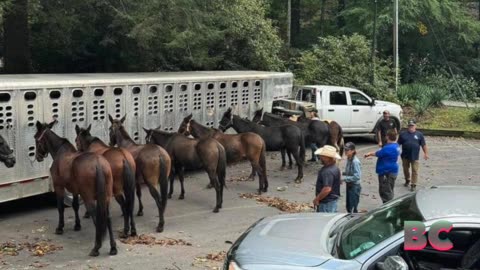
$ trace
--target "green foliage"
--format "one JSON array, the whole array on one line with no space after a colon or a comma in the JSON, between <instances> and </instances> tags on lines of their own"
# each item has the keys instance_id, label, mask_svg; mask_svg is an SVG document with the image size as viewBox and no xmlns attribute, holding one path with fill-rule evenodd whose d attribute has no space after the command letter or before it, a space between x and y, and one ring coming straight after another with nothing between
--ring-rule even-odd
<instances>
[{"instance_id":1,"label":"green foliage","mask_svg":"<svg viewBox=\"0 0 480 270\"><path fill-rule=\"evenodd\" d=\"M440 73L436 73L438 74L431 75L422 80L423 83L426 84L439 91L447 92L446 96L449 96L451 100L466 101L474 101L477 96L477 91L479 91L479 84L472 78L468 78L464 76L460 75L454 75L454 77L447 76Z\"/></svg>"},{"instance_id":2,"label":"green foliage","mask_svg":"<svg viewBox=\"0 0 480 270\"><path fill-rule=\"evenodd\" d=\"M376 82L374 86L370 84L371 73L369 41L361 35L353 35L351 36L343 36L339 38L333 37L320 38L318 42L312 49L304 51L297 60L297 65L295 69L296 80L298 84L316 84L335 85L358 88L363 90L369 94L376 97L382 97L392 85L394 80L391 73L391 64L389 60L377 59L376 64Z\"/></svg>"},{"instance_id":3,"label":"green foliage","mask_svg":"<svg viewBox=\"0 0 480 270\"><path fill-rule=\"evenodd\" d=\"M402 106L409 106L413 107L415 112L417 116L423 116L427 110L431 107L438 107L442 106L442 101L448 98L448 92L443 89L436 89L424 84L407 84L399 87L397 93L397 97L399 101Z\"/></svg>"},{"instance_id":4,"label":"green foliage","mask_svg":"<svg viewBox=\"0 0 480 270\"><path fill-rule=\"evenodd\" d=\"M477 109L472 110L471 114L469 116L471 121L476 123L479 124L480 124L480 108L475 108Z\"/></svg>"}]
</instances>

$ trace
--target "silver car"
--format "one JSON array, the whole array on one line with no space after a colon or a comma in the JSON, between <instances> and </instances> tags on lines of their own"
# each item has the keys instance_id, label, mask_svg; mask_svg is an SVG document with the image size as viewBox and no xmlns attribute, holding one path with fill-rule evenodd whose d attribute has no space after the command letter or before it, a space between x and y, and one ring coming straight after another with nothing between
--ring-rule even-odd
<instances>
[{"instance_id":1,"label":"silver car","mask_svg":"<svg viewBox=\"0 0 480 270\"><path fill-rule=\"evenodd\" d=\"M245 269L365 269L371 270L392 268L397 269L480 269L480 186L440 186L420 190L395 199L364 215L315 213L289 214L263 218L251 226L232 246L228 252L224 264L224 270ZM453 244L453 248L447 251L437 251L428 243L425 249L414 251L404 251L404 221L421 221L425 224L427 236L431 225L439 220L448 221L453 224L453 229L447 234L440 234L440 238L447 237Z\"/></svg>"}]
</instances>

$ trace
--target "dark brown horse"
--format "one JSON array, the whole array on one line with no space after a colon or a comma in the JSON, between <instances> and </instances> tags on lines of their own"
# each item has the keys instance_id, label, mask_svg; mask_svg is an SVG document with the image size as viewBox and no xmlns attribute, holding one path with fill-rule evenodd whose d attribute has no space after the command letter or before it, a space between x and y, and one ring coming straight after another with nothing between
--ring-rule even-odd
<instances>
[{"instance_id":1,"label":"dark brown horse","mask_svg":"<svg viewBox=\"0 0 480 270\"><path fill-rule=\"evenodd\" d=\"M224 147L214 139L210 138L200 139L191 139L180 133L171 133L158 130L150 130L143 128L147 134L146 139L147 143L154 143L163 147L167 150L171 157L174 170L170 178L170 184L169 199L173 192L173 181L177 173L181 184L181 193L179 199L184 199L185 190L184 189L184 169L204 169L208 174L210 181L210 185L214 187L216 192L216 205L213 212L217 213L222 206L223 198L223 188L225 187L226 167L226 155Z\"/></svg>"},{"instance_id":2,"label":"dark brown horse","mask_svg":"<svg viewBox=\"0 0 480 270\"><path fill-rule=\"evenodd\" d=\"M293 155L298 168L298 173L295 182L300 183L303 177L303 169L305 154L305 139L303 133L299 127L292 125L285 125L269 127L262 126L247 119L243 119L239 116L232 113L232 109L230 107L224 114L219 124L219 129L224 131L232 127L237 133L252 132L259 134L265 142L267 151L281 151L282 161L282 169L286 166L285 153Z\"/></svg>"},{"instance_id":3,"label":"dark brown horse","mask_svg":"<svg viewBox=\"0 0 480 270\"><path fill-rule=\"evenodd\" d=\"M65 189L72 193L73 197L73 201L72 206L75 213L75 223L74 230L77 231L81 229L80 221L78 212L79 208L79 194L85 203L87 210L91 215L96 228L95 245L89 255L92 256L98 256L107 228L110 236L110 255L118 254L112 230L111 220L109 210L109 206L112 195L113 181L112 173L109 162L102 156L94 153L78 152L68 140L60 137L51 130L56 121L48 124L37 122L36 125L37 131L34 136L36 143L36 160L42 162L49 153L53 157L53 162L50 168L50 172L53 183L54 190L57 197L57 206L59 214L59 222L56 230L56 234L63 234L64 222L64 199Z\"/></svg>"},{"instance_id":4,"label":"dark brown horse","mask_svg":"<svg viewBox=\"0 0 480 270\"><path fill-rule=\"evenodd\" d=\"M14 152L10 147L7 141L0 135L0 162L3 162L7 168L13 168L16 162L16 159L14 155Z\"/></svg>"},{"instance_id":5,"label":"dark brown horse","mask_svg":"<svg viewBox=\"0 0 480 270\"><path fill-rule=\"evenodd\" d=\"M328 125L329 131L329 139L328 144L329 144L335 147L339 153L341 157L343 156L344 148L344 142L343 131L339 123L333 120L329 121L327 120L323 120L324 123ZM309 123L313 120L307 118L303 113L297 120L301 122L305 122Z\"/></svg>"},{"instance_id":6,"label":"dark brown horse","mask_svg":"<svg viewBox=\"0 0 480 270\"><path fill-rule=\"evenodd\" d=\"M137 194L139 202L138 216L143 215L143 205L141 201L141 188L140 184L144 181L149 189L151 195L154 199L158 208L159 214L159 223L157 227L157 232L162 232L164 228L164 214L167 203L168 179L171 169L171 160L167 152L162 148L156 145L150 144L136 144L128 134L123 126L123 122L125 121L126 115L120 120L114 119L109 115L111 126L109 130L110 146L118 145L130 152L135 160L136 166L136 172ZM160 192L158 190L159 186Z\"/></svg>"},{"instance_id":7,"label":"dark brown horse","mask_svg":"<svg viewBox=\"0 0 480 270\"><path fill-rule=\"evenodd\" d=\"M94 137L90 134L91 124L85 129L76 125L75 130L77 135L76 140L77 149L82 152L85 151L99 154L104 156L110 164L113 175L113 195L121 208L124 219L124 229L122 237L127 237L130 231L130 225L131 227L131 236L137 236L136 228L133 216L135 196L135 176L136 166L132 155L126 150L122 148L116 148L107 146L103 141L96 137Z\"/></svg>"},{"instance_id":8,"label":"dark brown horse","mask_svg":"<svg viewBox=\"0 0 480 270\"><path fill-rule=\"evenodd\" d=\"M266 148L264 140L257 134L250 132L235 134L225 134L219 130L203 126L192 119L192 113L189 116L185 117L180 126L178 132L187 136L191 135L196 138L202 139L207 138L212 138L218 141L225 148L227 160L228 163L236 162L247 159L251 162L252 171L248 179L253 181L256 174L259 176L259 195L262 192L267 192L268 186L266 163L265 156Z\"/></svg>"}]
</instances>

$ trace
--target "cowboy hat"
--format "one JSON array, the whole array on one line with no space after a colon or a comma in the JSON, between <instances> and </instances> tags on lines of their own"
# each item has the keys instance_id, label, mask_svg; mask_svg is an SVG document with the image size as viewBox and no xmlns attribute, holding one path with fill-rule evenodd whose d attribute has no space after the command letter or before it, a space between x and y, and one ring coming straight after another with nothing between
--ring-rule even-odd
<instances>
[{"instance_id":1,"label":"cowboy hat","mask_svg":"<svg viewBox=\"0 0 480 270\"><path fill-rule=\"evenodd\" d=\"M315 151L315 155L324 156L336 159L341 159L341 158L337 152L335 147L327 145Z\"/></svg>"}]
</instances>

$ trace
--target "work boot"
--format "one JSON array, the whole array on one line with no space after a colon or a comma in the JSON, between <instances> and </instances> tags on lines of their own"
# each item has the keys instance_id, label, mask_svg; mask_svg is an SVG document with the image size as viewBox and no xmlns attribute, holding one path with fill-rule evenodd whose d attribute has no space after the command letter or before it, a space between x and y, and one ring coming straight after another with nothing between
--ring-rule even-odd
<instances>
[{"instance_id":1,"label":"work boot","mask_svg":"<svg viewBox=\"0 0 480 270\"><path fill-rule=\"evenodd\" d=\"M412 184L410 188L410 191L413 191L411 192L415 191L416 187L417 186Z\"/></svg>"},{"instance_id":2,"label":"work boot","mask_svg":"<svg viewBox=\"0 0 480 270\"><path fill-rule=\"evenodd\" d=\"M405 187L408 187L410 183L410 180L406 180L404 184Z\"/></svg>"}]
</instances>

